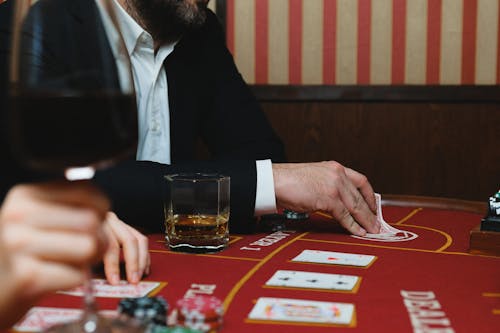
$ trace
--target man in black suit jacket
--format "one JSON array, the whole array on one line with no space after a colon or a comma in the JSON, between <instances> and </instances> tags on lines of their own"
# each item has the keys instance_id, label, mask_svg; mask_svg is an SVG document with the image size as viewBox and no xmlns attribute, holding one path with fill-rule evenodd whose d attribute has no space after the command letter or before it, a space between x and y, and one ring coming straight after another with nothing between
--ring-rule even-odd
<instances>
[{"instance_id":1,"label":"man in black suit jacket","mask_svg":"<svg viewBox=\"0 0 500 333\"><path fill-rule=\"evenodd\" d=\"M237 71L231 56L225 45L224 35L215 15L206 9L207 20L203 26L184 35L164 64L168 77L171 131L171 166L145 161L128 161L97 174L96 180L111 197L114 209L123 220L150 230L160 230L162 226L162 176L168 173L176 173L182 171L215 171L231 176L231 230L236 231L251 231L253 221L256 186L256 160L271 159L276 162L285 160L283 145L267 121L257 102ZM45 68L72 68L70 62L77 57L88 60L86 71L100 64L93 53L97 46L97 39L104 34L102 27L95 26L97 11L94 1L82 0L63 0L46 2L42 0L35 4L33 10L47 14L53 11L53 19L46 25L44 34L51 46L50 59L43 55ZM200 138L211 154L211 161L196 161L196 153ZM69 44L65 38L68 34L73 37ZM138 211L137 207L145 208ZM116 76L116 72L109 75Z\"/></svg>"},{"instance_id":2,"label":"man in black suit jacket","mask_svg":"<svg viewBox=\"0 0 500 333\"><path fill-rule=\"evenodd\" d=\"M226 47L222 30L214 14L202 6L196 8L206 18L194 28L187 26L167 31L170 23L148 5L154 4L191 5L207 1L193 0L117 0L137 22L153 35L155 46L179 39L173 51L164 62L164 68L168 75L168 97L170 109L170 131L171 164L167 165L148 161L128 161L97 174L96 181L110 195L115 212L127 223L158 231L163 225L162 175L188 171L217 172L231 176L231 232L247 232L253 230L256 187L256 160L271 159L277 206L302 211L323 210L333 214L346 229L355 234L378 231L375 215L375 201L372 188L364 176L333 161L317 163L295 164L283 164L284 154L282 144L267 121L258 104L236 69L232 57ZM74 57L93 59L93 45L104 29L95 24L97 12L94 0L51 0L50 4L55 12L46 35L55 49L50 53L57 57L51 63L63 68ZM201 161L196 158L196 146L199 139L203 141L211 154L211 160ZM58 43L57 39L64 34L70 34L75 40L71 43ZM156 23L161 25L148 25L147 15L152 15ZM34 6L43 6L46 1L40 0ZM89 69L96 65L89 61ZM172 22L176 22L176 16L171 16Z\"/></svg>"}]
</instances>

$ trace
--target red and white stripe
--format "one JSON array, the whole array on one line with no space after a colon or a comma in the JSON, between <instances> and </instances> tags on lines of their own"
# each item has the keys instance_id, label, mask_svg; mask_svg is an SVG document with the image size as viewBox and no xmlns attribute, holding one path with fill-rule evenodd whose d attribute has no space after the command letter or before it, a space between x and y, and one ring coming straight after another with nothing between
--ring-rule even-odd
<instances>
[{"instance_id":1,"label":"red and white stripe","mask_svg":"<svg viewBox=\"0 0 500 333\"><path fill-rule=\"evenodd\" d=\"M270 84L482 84L500 84L500 0L227 0L227 41L241 72L249 83Z\"/></svg>"}]
</instances>

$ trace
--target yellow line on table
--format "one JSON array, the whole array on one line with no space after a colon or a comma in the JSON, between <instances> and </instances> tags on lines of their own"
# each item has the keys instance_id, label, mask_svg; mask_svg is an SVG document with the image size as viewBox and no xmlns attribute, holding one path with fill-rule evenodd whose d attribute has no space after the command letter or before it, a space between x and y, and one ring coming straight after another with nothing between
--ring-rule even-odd
<instances>
[{"instance_id":1,"label":"yellow line on table","mask_svg":"<svg viewBox=\"0 0 500 333\"><path fill-rule=\"evenodd\" d=\"M483 295L481 296L488 297L500 297L500 293L486 292L485 292L481 294Z\"/></svg>"},{"instance_id":2,"label":"yellow line on table","mask_svg":"<svg viewBox=\"0 0 500 333\"><path fill-rule=\"evenodd\" d=\"M399 220L398 222L392 224L395 225L399 225L407 221L408 220L423 209L424 208L416 208L406 216ZM335 218L331 215L327 213L319 211L314 212L314 214L328 218L333 219Z\"/></svg>"},{"instance_id":3,"label":"yellow line on table","mask_svg":"<svg viewBox=\"0 0 500 333\"><path fill-rule=\"evenodd\" d=\"M429 227L414 225L406 225L404 226L408 226L416 228L424 229L436 232L440 234L446 238L446 243L441 247L434 251L437 252L442 252L452 244L453 240L451 236L449 234L438 229L433 228Z\"/></svg>"},{"instance_id":4,"label":"yellow line on table","mask_svg":"<svg viewBox=\"0 0 500 333\"><path fill-rule=\"evenodd\" d=\"M500 309L493 309L492 312L494 315L500 315Z\"/></svg>"},{"instance_id":5,"label":"yellow line on table","mask_svg":"<svg viewBox=\"0 0 500 333\"><path fill-rule=\"evenodd\" d=\"M160 284L149 293L148 296L154 296L158 294L164 287L168 285L168 282L160 282Z\"/></svg>"},{"instance_id":6,"label":"yellow line on table","mask_svg":"<svg viewBox=\"0 0 500 333\"><path fill-rule=\"evenodd\" d=\"M405 222L415 215L416 214L422 210L424 209L422 208L419 208L415 209L406 216L398 221L399 222L394 223L395 225L399 225Z\"/></svg>"},{"instance_id":7,"label":"yellow line on table","mask_svg":"<svg viewBox=\"0 0 500 333\"><path fill-rule=\"evenodd\" d=\"M312 214L314 214L322 216L328 218L333 219L333 216L329 214L319 211L317 211Z\"/></svg>"},{"instance_id":8,"label":"yellow line on table","mask_svg":"<svg viewBox=\"0 0 500 333\"><path fill-rule=\"evenodd\" d=\"M309 233L305 232L290 240L284 244L279 247L264 258L249 271L236 284L231 290L226 297L223 303L224 307L224 311L227 312L228 308L235 296L244 284L266 263L271 259L278 253L289 245Z\"/></svg>"},{"instance_id":9,"label":"yellow line on table","mask_svg":"<svg viewBox=\"0 0 500 333\"><path fill-rule=\"evenodd\" d=\"M363 244L351 242L332 241L313 239L305 238L301 238L300 241L314 242L323 243L337 244L357 246L366 247L370 247L386 249L390 249L408 251L422 252L431 253L450 254L455 255L462 255L471 256L473 254L458 252L443 252L445 251L437 252L435 250L431 250L412 248L406 248L398 247L386 246L371 244ZM482 256L485 257L490 257L495 258L495 256ZM473 255L474 257L478 255Z\"/></svg>"}]
</instances>

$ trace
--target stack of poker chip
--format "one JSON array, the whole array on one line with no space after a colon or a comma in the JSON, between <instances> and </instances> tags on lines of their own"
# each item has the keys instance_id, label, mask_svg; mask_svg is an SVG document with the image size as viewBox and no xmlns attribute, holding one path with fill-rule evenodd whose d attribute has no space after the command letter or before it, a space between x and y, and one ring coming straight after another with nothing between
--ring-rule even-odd
<instances>
[{"instance_id":1,"label":"stack of poker chip","mask_svg":"<svg viewBox=\"0 0 500 333\"><path fill-rule=\"evenodd\" d=\"M213 296L201 295L181 299L176 302L177 325L206 332L216 332L222 327L223 319L223 308L221 300Z\"/></svg>"},{"instance_id":2,"label":"stack of poker chip","mask_svg":"<svg viewBox=\"0 0 500 333\"><path fill-rule=\"evenodd\" d=\"M142 325L146 326L166 326L166 319L168 308L168 303L161 297L141 297L139 298L125 298L120 301L118 307L118 312L120 315L135 319L137 321Z\"/></svg>"},{"instance_id":3,"label":"stack of poker chip","mask_svg":"<svg viewBox=\"0 0 500 333\"><path fill-rule=\"evenodd\" d=\"M298 212L286 209L284 209L283 214L286 220L306 220L309 218L309 214L304 212Z\"/></svg>"}]
</instances>

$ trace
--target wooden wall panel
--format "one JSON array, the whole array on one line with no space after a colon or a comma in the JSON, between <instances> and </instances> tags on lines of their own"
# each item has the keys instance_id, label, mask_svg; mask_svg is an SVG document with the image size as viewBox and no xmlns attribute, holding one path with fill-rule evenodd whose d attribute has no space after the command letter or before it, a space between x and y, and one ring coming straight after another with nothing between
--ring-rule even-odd
<instances>
[{"instance_id":1,"label":"wooden wall panel","mask_svg":"<svg viewBox=\"0 0 500 333\"><path fill-rule=\"evenodd\" d=\"M280 103L264 102L263 107L274 127L285 143L289 160L293 162L307 162L333 159L364 173L370 180L376 191L384 193L435 196L484 201L500 187L500 156L497 137L500 133L500 104L439 104L417 103L362 103L306 102Z\"/></svg>"}]
</instances>

